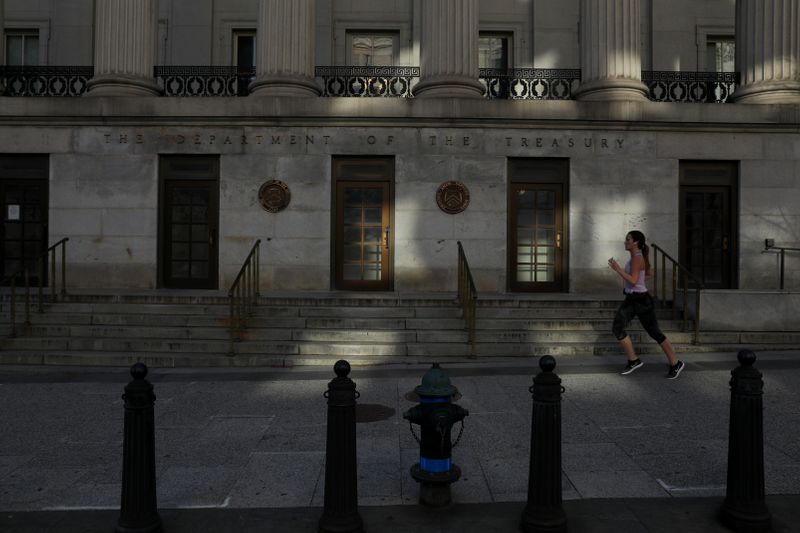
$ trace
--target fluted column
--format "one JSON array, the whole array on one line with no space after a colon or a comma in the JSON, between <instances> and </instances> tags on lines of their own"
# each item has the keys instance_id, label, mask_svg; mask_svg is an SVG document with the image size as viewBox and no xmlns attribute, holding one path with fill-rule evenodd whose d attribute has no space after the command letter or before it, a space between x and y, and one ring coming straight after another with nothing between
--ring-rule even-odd
<instances>
[{"instance_id":1,"label":"fluted column","mask_svg":"<svg viewBox=\"0 0 800 533\"><path fill-rule=\"evenodd\" d=\"M581 37L580 48L582 76L581 84L576 93L578 100L646 100L647 89L641 80L641 59L640 0L580 0L580 23Z\"/></svg>"},{"instance_id":2,"label":"fluted column","mask_svg":"<svg viewBox=\"0 0 800 533\"><path fill-rule=\"evenodd\" d=\"M800 103L800 0L737 0L736 9L736 68L741 77L739 86L734 90L734 100L741 103Z\"/></svg>"},{"instance_id":3,"label":"fluted column","mask_svg":"<svg viewBox=\"0 0 800 533\"><path fill-rule=\"evenodd\" d=\"M316 96L321 93L314 77L315 0L260 0L257 38L256 71L256 78L250 85L251 94L259 96Z\"/></svg>"},{"instance_id":4,"label":"fluted column","mask_svg":"<svg viewBox=\"0 0 800 533\"><path fill-rule=\"evenodd\" d=\"M478 0L423 0L422 4L421 79L414 89L414 95L421 97L456 97L481 98L484 90L478 79Z\"/></svg>"},{"instance_id":5,"label":"fluted column","mask_svg":"<svg viewBox=\"0 0 800 533\"><path fill-rule=\"evenodd\" d=\"M88 96L144 96L158 94L159 89L154 77L154 65L157 52L158 14L158 0L96 0L95 9L95 33L94 76L88 83Z\"/></svg>"}]
</instances>

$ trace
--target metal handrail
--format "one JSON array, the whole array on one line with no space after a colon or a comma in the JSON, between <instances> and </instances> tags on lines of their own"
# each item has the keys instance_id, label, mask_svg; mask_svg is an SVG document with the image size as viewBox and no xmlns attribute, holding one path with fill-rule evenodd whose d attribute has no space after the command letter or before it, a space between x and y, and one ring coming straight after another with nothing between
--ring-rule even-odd
<instances>
[{"instance_id":1,"label":"metal handrail","mask_svg":"<svg viewBox=\"0 0 800 533\"><path fill-rule=\"evenodd\" d=\"M58 294L63 298L66 294L66 243L70 238L64 238L54 244L34 259L35 263L35 270L38 274L38 313L44 313L44 298L43 293L46 258L50 256L51 273L50 278L50 302L56 302L56 248L61 246L61 288ZM12 274L5 277L2 283L3 287L10 282L11 294L9 311L10 337L17 337L16 318L16 280L21 274L24 279L25 291L25 313L24 334L29 334L31 326L30 315L31 300L29 280L31 273L29 268L24 266Z\"/></svg>"},{"instance_id":2,"label":"metal handrail","mask_svg":"<svg viewBox=\"0 0 800 533\"><path fill-rule=\"evenodd\" d=\"M785 251L800 252L800 248L788 247L775 246L773 239L765 239L765 248L763 252L770 252L773 250L777 250L780 255L780 264L779 285L779 289L782 290L784 289L784 275L785 255Z\"/></svg>"},{"instance_id":3,"label":"metal handrail","mask_svg":"<svg viewBox=\"0 0 800 533\"><path fill-rule=\"evenodd\" d=\"M229 355L235 355L234 343L241 340L241 333L246 324L246 319L251 313L253 307L257 305L259 295L260 265L260 238L254 244L228 292L230 315L230 346Z\"/></svg>"},{"instance_id":4,"label":"metal handrail","mask_svg":"<svg viewBox=\"0 0 800 533\"><path fill-rule=\"evenodd\" d=\"M462 307L468 333L468 341L470 345L470 356L475 356L476 305L477 299L477 293L472 275L461 242L457 240L458 250L458 300Z\"/></svg>"},{"instance_id":5,"label":"metal handrail","mask_svg":"<svg viewBox=\"0 0 800 533\"><path fill-rule=\"evenodd\" d=\"M695 303L693 344L699 344L700 304L700 292L705 288L701 280L663 250L654 242L651 246L654 252L653 257L654 298L659 301L662 308L666 306L666 297L667 293L666 282L666 260L670 260L672 277L672 305L672 320L676 320L677 316L676 298L679 281L681 284L683 293L682 304L682 331L687 331L688 311L688 300L689 278L695 283ZM661 291L659 294L659 274L661 272ZM661 267L658 266L658 256L661 252Z\"/></svg>"}]
</instances>

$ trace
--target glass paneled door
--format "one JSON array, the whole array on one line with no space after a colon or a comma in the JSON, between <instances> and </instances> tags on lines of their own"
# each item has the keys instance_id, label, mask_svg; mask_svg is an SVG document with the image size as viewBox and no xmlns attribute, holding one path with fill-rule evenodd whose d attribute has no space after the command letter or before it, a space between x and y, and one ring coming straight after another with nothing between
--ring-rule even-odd
<instances>
[{"instance_id":1,"label":"glass paneled door","mask_svg":"<svg viewBox=\"0 0 800 533\"><path fill-rule=\"evenodd\" d=\"M391 249L391 222L390 181L338 181L336 193L336 248L335 253L336 287L345 290L390 290L392 286Z\"/></svg>"},{"instance_id":2,"label":"glass paneled door","mask_svg":"<svg viewBox=\"0 0 800 533\"><path fill-rule=\"evenodd\" d=\"M48 207L47 203L48 181L33 179L9 180L2 179L0 183L0 195L2 199L3 218L2 237L2 254L0 279L10 276L25 267L29 269L29 284L38 285L40 272L35 261L46 251L48 231L47 224ZM47 283L48 262L43 257L43 284ZM21 276L16 279L17 284L23 284L25 279Z\"/></svg>"},{"instance_id":3,"label":"glass paneled door","mask_svg":"<svg viewBox=\"0 0 800 533\"><path fill-rule=\"evenodd\" d=\"M166 180L163 220L163 253L162 262L164 286L178 288L217 289L217 199L216 182L206 181Z\"/></svg>"},{"instance_id":4,"label":"glass paneled door","mask_svg":"<svg viewBox=\"0 0 800 533\"><path fill-rule=\"evenodd\" d=\"M730 189L726 187L685 186L681 188L681 262L696 276L700 279L706 288L731 288L732 238Z\"/></svg>"},{"instance_id":5,"label":"glass paneled door","mask_svg":"<svg viewBox=\"0 0 800 533\"><path fill-rule=\"evenodd\" d=\"M563 218L563 188L562 184L518 183L510 183L509 217L509 283L511 291L542 292L558 292L562 291L564 237Z\"/></svg>"}]
</instances>

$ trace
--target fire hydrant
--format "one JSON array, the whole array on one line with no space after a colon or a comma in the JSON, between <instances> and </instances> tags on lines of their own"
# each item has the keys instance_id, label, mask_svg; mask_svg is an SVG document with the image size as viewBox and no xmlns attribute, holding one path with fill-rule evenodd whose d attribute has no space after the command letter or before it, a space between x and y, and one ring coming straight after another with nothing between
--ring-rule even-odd
<instances>
[{"instance_id":1,"label":"fire hydrant","mask_svg":"<svg viewBox=\"0 0 800 533\"><path fill-rule=\"evenodd\" d=\"M452 462L451 450L458 442L463 431L463 419L468 415L468 411L452 403L459 390L450 383L450 379L441 369L439 363L435 363L423 376L421 384L413 390L420 397L420 403L402 414L410 423L412 433L420 445L420 461L411 468L411 476L420 483L420 503L436 507L444 506L450 503L450 485L459 479L461 472L459 467ZM461 430L455 443L451 443L451 430L453 425L461 420ZM421 437L418 439L412 424L420 425Z\"/></svg>"}]
</instances>

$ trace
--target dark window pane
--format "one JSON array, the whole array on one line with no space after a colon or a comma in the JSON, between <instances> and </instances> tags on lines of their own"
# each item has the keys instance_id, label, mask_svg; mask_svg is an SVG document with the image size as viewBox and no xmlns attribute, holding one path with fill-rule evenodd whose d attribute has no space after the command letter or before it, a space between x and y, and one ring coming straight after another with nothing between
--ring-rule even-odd
<instances>
[{"instance_id":1,"label":"dark window pane","mask_svg":"<svg viewBox=\"0 0 800 533\"><path fill-rule=\"evenodd\" d=\"M189 244L176 243L172 245L172 260L188 260L189 258L190 248Z\"/></svg>"},{"instance_id":2,"label":"dark window pane","mask_svg":"<svg viewBox=\"0 0 800 533\"><path fill-rule=\"evenodd\" d=\"M177 278L189 278L189 269L190 263L183 261L171 261L171 271L172 277Z\"/></svg>"},{"instance_id":3,"label":"dark window pane","mask_svg":"<svg viewBox=\"0 0 800 533\"><path fill-rule=\"evenodd\" d=\"M172 225L172 241L182 241L186 242L190 241L190 225Z\"/></svg>"},{"instance_id":4,"label":"dark window pane","mask_svg":"<svg viewBox=\"0 0 800 533\"><path fill-rule=\"evenodd\" d=\"M361 242L362 232L361 227L357 226L344 227L344 242L347 243L357 242Z\"/></svg>"},{"instance_id":5,"label":"dark window pane","mask_svg":"<svg viewBox=\"0 0 800 533\"><path fill-rule=\"evenodd\" d=\"M193 224L191 227L191 240L194 242L207 242L209 239L209 229L207 225Z\"/></svg>"},{"instance_id":6,"label":"dark window pane","mask_svg":"<svg viewBox=\"0 0 800 533\"><path fill-rule=\"evenodd\" d=\"M347 205L361 205L363 196L362 189L358 188L345 188L344 195L344 203Z\"/></svg>"},{"instance_id":7,"label":"dark window pane","mask_svg":"<svg viewBox=\"0 0 800 533\"><path fill-rule=\"evenodd\" d=\"M364 208L364 222L367 224L380 224L382 220L382 208Z\"/></svg>"},{"instance_id":8,"label":"dark window pane","mask_svg":"<svg viewBox=\"0 0 800 533\"><path fill-rule=\"evenodd\" d=\"M191 262L191 277L194 279L203 279L208 278L208 262Z\"/></svg>"},{"instance_id":9,"label":"dark window pane","mask_svg":"<svg viewBox=\"0 0 800 533\"><path fill-rule=\"evenodd\" d=\"M209 258L209 246L206 242L201 244L192 244L191 247L192 260L195 261L199 260L203 261L207 261Z\"/></svg>"},{"instance_id":10,"label":"dark window pane","mask_svg":"<svg viewBox=\"0 0 800 533\"><path fill-rule=\"evenodd\" d=\"M361 223L361 208L344 208L344 224L356 224Z\"/></svg>"}]
</instances>

